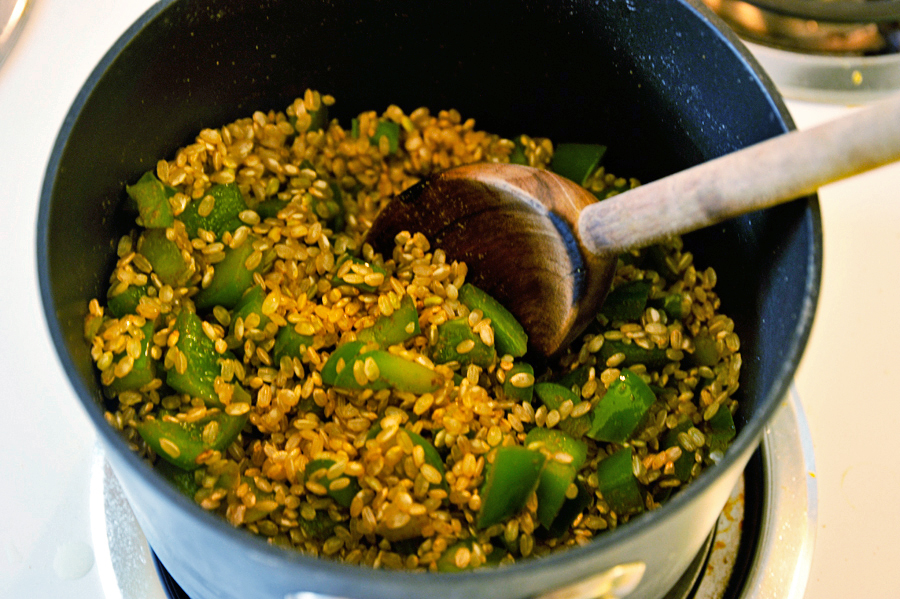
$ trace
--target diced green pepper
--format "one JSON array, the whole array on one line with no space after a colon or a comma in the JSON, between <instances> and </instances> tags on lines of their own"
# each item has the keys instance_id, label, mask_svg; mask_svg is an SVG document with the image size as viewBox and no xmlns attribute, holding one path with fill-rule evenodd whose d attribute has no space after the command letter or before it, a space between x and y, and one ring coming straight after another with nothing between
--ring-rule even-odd
<instances>
[{"instance_id":1,"label":"diced green pepper","mask_svg":"<svg viewBox=\"0 0 900 599\"><path fill-rule=\"evenodd\" d=\"M199 229L203 229L214 233L219 239L226 231L233 232L243 224L238 215L247 208L244 198L236 183L214 185L208 189L206 195L211 195L214 199L214 205L211 212L205 216L199 215L199 208L202 202L202 198L190 201L184 210L179 216L184 225L189 236L195 238Z\"/></svg>"},{"instance_id":2,"label":"diced green pepper","mask_svg":"<svg viewBox=\"0 0 900 599\"><path fill-rule=\"evenodd\" d=\"M486 345L477 334L473 331L466 318L459 318L437 325L437 341L431 348L431 359L436 363L441 364L457 360L461 365L475 364L485 368L493 364L497 357L497 353L494 347Z\"/></svg>"},{"instance_id":3,"label":"diced green pepper","mask_svg":"<svg viewBox=\"0 0 900 599\"><path fill-rule=\"evenodd\" d=\"M234 308L245 292L254 284L254 272L263 272L270 265L261 261L259 266L250 271L244 264L254 251L253 244L248 240L236 248L225 248L225 258L214 265L213 275L209 285L199 291L194 300L198 310L207 310L217 305L230 309Z\"/></svg>"},{"instance_id":4,"label":"diced green pepper","mask_svg":"<svg viewBox=\"0 0 900 599\"><path fill-rule=\"evenodd\" d=\"M177 287L183 286L190 278L191 272L179 248L175 242L167 238L165 229L147 229L142 234L138 244L138 250L149 262L162 283Z\"/></svg>"},{"instance_id":5,"label":"diced green pepper","mask_svg":"<svg viewBox=\"0 0 900 599\"><path fill-rule=\"evenodd\" d=\"M259 324L253 328L263 330L270 321L269 317L262 313L262 306L266 296L265 289L257 284L246 291L234 307L230 328L231 335L234 336L234 328L239 318L245 323L251 314L256 314L259 319Z\"/></svg>"},{"instance_id":6,"label":"diced green pepper","mask_svg":"<svg viewBox=\"0 0 900 599\"><path fill-rule=\"evenodd\" d=\"M626 369L621 371L619 378L611 384L604 395L591 411L591 428L586 434L591 438L600 441L619 443L626 442L642 422L656 398L653 392L640 376Z\"/></svg>"},{"instance_id":7,"label":"diced green pepper","mask_svg":"<svg viewBox=\"0 0 900 599\"><path fill-rule=\"evenodd\" d=\"M674 292L666 295L661 298L649 300L649 304L654 307L664 310L669 317L673 319L682 319L689 313L690 307L689 301L686 294L678 292Z\"/></svg>"},{"instance_id":8,"label":"diced green pepper","mask_svg":"<svg viewBox=\"0 0 900 599\"><path fill-rule=\"evenodd\" d=\"M381 267L376 264L367 262L363 259L348 255L344 255L341 259L339 259L335 266L336 271L339 271L342 265L348 261L359 265L363 265L369 268L375 273L379 273L387 277L387 272ZM356 288L364 292L371 293L377 291L377 287L361 282L348 283L343 277L334 276L333 285L348 285Z\"/></svg>"},{"instance_id":9,"label":"diced green pepper","mask_svg":"<svg viewBox=\"0 0 900 599\"><path fill-rule=\"evenodd\" d=\"M196 461L201 454L209 450L223 451L237 438L248 418L246 414L241 416L231 416L223 412L217 412L194 422L188 423L165 420L157 418L140 422L137 426L138 433L151 448L162 458L174 465L185 470L195 470L199 465ZM207 425L214 422L218 432L210 439L204 440L203 432Z\"/></svg>"},{"instance_id":10,"label":"diced green pepper","mask_svg":"<svg viewBox=\"0 0 900 599\"><path fill-rule=\"evenodd\" d=\"M708 444L711 451L725 451L732 440L736 435L736 428L732 413L724 404L709 421L711 430L708 440Z\"/></svg>"},{"instance_id":11,"label":"diced green pepper","mask_svg":"<svg viewBox=\"0 0 900 599\"><path fill-rule=\"evenodd\" d=\"M506 377L503 383L503 389L504 393L507 397L516 401L532 402L534 390L534 372L533 368L530 364L523 362L516 362L510 370L506 372ZM523 374L530 378L530 384L523 384L519 382L522 377L513 378L518 374Z\"/></svg>"},{"instance_id":12,"label":"diced green pepper","mask_svg":"<svg viewBox=\"0 0 900 599\"><path fill-rule=\"evenodd\" d=\"M597 169L606 150L606 146L595 144L569 143L561 143L556 146L549 166L550 170L583 186L588 178Z\"/></svg>"},{"instance_id":13,"label":"diced green pepper","mask_svg":"<svg viewBox=\"0 0 900 599\"><path fill-rule=\"evenodd\" d=\"M480 492L482 503L476 519L476 527L485 528L501 522L512 516L521 510L538 485L541 472L547 460L543 453L518 446L502 446L497 448L493 462L487 470Z\"/></svg>"},{"instance_id":14,"label":"diced green pepper","mask_svg":"<svg viewBox=\"0 0 900 599\"><path fill-rule=\"evenodd\" d=\"M601 460L597 467L598 483L598 490L611 509L621 516L643 511L644 505L639 483L633 474L633 448L626 447Z\"/></svg>"},{"instance_id":15,"label":"diced green pepper","mask_svg":"<svg viewBox=\"0 0 900 599\"><path fill-rule=\"evenodd\" d=\"M278 213L289 204L289 201L275 198L271 198L258 203L255 209L261 220L265 220L267 218L273 218L277 217Z\"/></svg>"},{"instance_id":16,"label":"diced green pepper","mask_svg":"<svg viewBox=\"0 0 900 599\"><path fill-rule=\"evenodd\" d=\"M400 308L387 316L381 315L372 326L358 331L357 340L377 343L380 347L385 348L395 344L403 342L421 333L415 302L411 296L404 295L400 303Z\"/></svg>"},{"instance_id":17,"label":"diced green pepper","mask_svg":"<svg viewBox=\"0 0 900 599\"><path fill-rule=\"evenodd\" d=\"M314 340L312 336L298 333L293 326L289 324L280 328L275 338L275 344L273 348L273 356L276 363L280 363L282 357L287 356L294 358L303 358L307 348L311 347Z\"/></svg>"},{"instance_id":18,"label":"diced green pepper","mask_svg":"<svg viewBox=\"0 0 900 599\"><path fill-rule=\"evenodd\" d=\"M150 356L151 339L154 333L154 322L148 320L142 328L143 338L140 343L140 354L134 361L131 371L124 377L114 379L107 388L117 393L126 390L137 390L153 381L156 377L157 369L157 361ZM124 356L124 352L115 356L114 360L118 361Z\"/></svg>"},{"instance_id":19,"label":"diced green pepper","mask_svg":"<svg viewBox=\"0 0 900 599\"><path fill-rule=\"evenodd\" d=\"M508 354L514 357L521 357L526 353L528 338L523 327L508 310L487 293L470 283L465 283L459 290L459 300L472 310L480 309L485 318L490 318L494 334L494 342L496 349L501 355Z\"/></svg>"},{"instance_id":20,"label":"diced green pepper","mask_svg":"<svg viewBox=\"0 0 900 599\"><path fill-rule=\"evenodd\" d=\"M307 110L307 114L312 118L309 126L305 131L300 131L301 133L307 131L318 131L324 129L328 123L328 108L324 103L320 103L319 109L315 110ZM296 130L297 117L293 115L289 117L289 121Z\"/></svg>"},{"instance_id":21,"label":"diced green pepper","mask_svg":"<svg viewBox=\"0 0 900 599\"><path fill-rule=\"evenodd\" d=\"M629 343L623 340L618 340L606 339L597 354L600 359L604 362L614 355L620 353L624 354L625 358L623 362L620 363L619 367L626 368L635 364L643 364L650 368L659 368L664 366L670 361L666 354L666 350L655 346L649 349L640 346L634 343Z\"/></svg>"},{"instance_id":22,"label":"diced green pepper","mask_svg":"<svg viewBox=\"0 0 900 599\"><path fill-rule=\"evenodd\" d=\"M166 459L160 459L154 465L154 469L159 472L183 494L192 500L201 487L196 481L193 471L184 469L174 465Z\"/></svg>"},{"instance_id":23,"label":"diced green pepper","mask_svg":"<svg viewBox=\"0 0 900 599\"><path fill-rule=\"evenodd\" d=\"M583 484L576 480L575 483L578 490L576 497L572 498L566 498L556 517L552 523L547 529L549 535L554 538L560 537L568 531L575 520L590 504L594 496Z\"/></svg>"},{"instance_id":24,"label":"diced green pepper","mask_svg":"<svg viewBox=\"0 0 900 599\"><path fill-rule=\"evenodd\" d=\"M241 484L247 484L252 494L257 498L254 507L246 509L243 520L244 523L252 523L268 516L272 510L269 506L274 505L275 495L273 492L264 492L258 486L254 478L246 475L240 478ZM302 518L297 519L300 526L306 533L307 530L318 531L320 526L319 522L327 523L331 520L326 517L317 517L312 521L308 521Z\"/></svg>"},{"instance_id":25,"label":"diced green pepper","mask_svg":"<svg viewBox=\"0 0 900 599\"><path fill-rule=\"evenodd\" d=\"M604 301L600 311L611 321L632 320L640 319L647 305L651 288L651 282L644 280L635 280L619 284L611 290Z\"/></svg>"},{"instance_id":26,"label":"diced green pepper","mask_svg":"<svg viewBox=\"0 0 900 599\"><path fill-rule=\"evenodd\" d=\"M528 160L525 151L525 146L521 141L522 135L513 140L514 146L509 157L509 161L511 164L528 165Z\"/></svg>"},{"instance_id":27,"label":"diced green pepper","mask_svg":"<svg viewBox=\"0 0 900 599\"><path fill-rule=\"evenodd\" d=\"M147 285L131 285L122 292L116 295L107 298L107 307L112 315L119 318L129 314L136 314L137 308L140 302L140 298L146 295L148 287Z\"/></svg>"},{"instance_id":28,"label":"diced green pepper","mask_svg":"<svg viewBox=\"0 0 900 599\"><path fill-rule=\"evenodd\" d=\"M335 231L340 231L344 229L345 223L345 208L342 199L342 192L339 186L333 181L329 181L328 186L331 193L331 197L323 198L316 197L308 194L303 201L307 202L310 209L320 220Z\"/></svg>"},{"instance_id":29,"label":"diced green pepper","mask_svg":"<svg viewBox=\"0 0 900 599\"><path fill-rule=\"evenodd\" d=\"M587 365L584 365L557 378L555 382L571 390L572 388L576 386L580 389L589 379L591 366Z\"/></svg>"},{"instance_id":30,"label":"diced green pepper","mask_svg":"<svg viewBox=\"0 0 900 599\"><path fill-rule=\"evenodd\" d=\"M334 386L346 389L371 389L375 390L391 388L403 392L409 392L419 394L435 391L443 385L444 379L441 374L423 365L383 350L373 350L359 354L338 373ZM377 369L378 373L374 380L370 379L362 384L357 380L353 369L357 363L365 364L370 359Z\"/></svg>"},{"instance_id":31,"label":"diced green pepper","mask_svg":"<svg viewBox=\"0 0 900 599\"><path fill-rule=\"evenodd\" d=\"M646 247L642 251L642 256L646 261L648 267L655 271L665 279L671 282L676 281L679 277L679 273L675 271L667 258L669 254L663 246L657 244Z\"/></svg>"},{"instance_id":32,"label":"diced green pepper","mask_svg":"<svg viewBox=\"0 0 900 599\"><path fill-rule=\"evenodd\" d=\"M385 136L388 140L389 154L396 154L399 148L400 129L400 125L395 122L387 120L380 120L377 125L374 133L371 138L371 142L376 146L380 144L380 139Z\"/></svg>"},{"instance_id":33,"label":"diced green pepper","mask_svg":"<svg viewBox=\"0 0 900 599\"><path fill-rule=\"evenodd\" d=\"M152 172L148 171L134 185L126 186L126 193L136 203L140 218L139 224L146 228L166 228L172 226L175 218L168 200L176 194L177 190L160 182Z\"/></svg>"},{"instance_id":34,"label":"diced green pepper","mask_svg":"<svg viewBox=\"0 0 900 599\"><path fill-rule=\"evenodd\" d=\"M574 438L559 430L536 427L527 434L523 445L529 449L541 451L549 456L542 471L536 492L538 501L537 515L541 524L548 528L552 525L566 499L566 494L569 488L574 482L578 471L585 461L587 454L587 446L585 442ZM568 461L560 461L564 455Z\"/></svg>"},{"instance_id":35,"label":"diced green pepper","mask_svg":"<svg viewBox=\"0 0 900 599\"><path fill-rule=\"evenodd\" d=\"M716 341L707 332L702 332L693 338L694 346L693 354L689 354L689 360L693 365L713 367L719 362L719 355Z\"/></svg>"},{"instance_id":36,"label":"diced green pepper","mask_svg":"<svg viewBox=\"0 0 900 599\"><path fill-rule=\"evenodd\" d=\"M543 381L535 384L534 391L541 402L547 406L548 410L558 410L561 404L568 400L577 405L581 400L572 390L557 383ZM591 429L591 421L588 413L577 417L570 417L560 421L558 426L561 430L574 437L580 438Z\"/></svg>"},{"instance_id":37,"label":"diced green pepper","mask_svg":"<svg viewBox=\"0 0 900 599\"><path fill-rule=\"evenodd\" d=\"M329 496L333 498L336 502L344 507L349 507L353 499L361 488L356 477L349 476L343 474L332 479L327 478L327 471L336 461L326 458L311 460L306 467L307 481L312 481L317 482L325 487ZM339 488L333 489L330 486L333 481L347 478L348 482Z\"/></svg>"},{"instance_id":38,"label":"diced green pepper","mask_svg":"<svg viewBox=\"0 0 900 599\"><path fill-rule=\"evenodd\" d=\"M405 431L415 445L421 446L424 450L425 462L435 468L441 474L442 480L440 483L432 483L430 487L441 487L447 489L448 485L444 477L445 471L443 459L431 442L412 430L406 429Z\"/></svg>"},{"instance_id":39,"label":"diced green pepper","mask_svg":"<svg viewBox=\"0 0 900 599\"><path fill-rule=\"evenodd\" d=\"M361 341L352 341L338 346L325 362L321 371L321 376L324 383L328 385L334 385L340 373L349 366L352 368L352 363L358 354L366 347L366 343Z\"/></svg>"},{"instance_id":40,"label":"diced green pepper","mask_svg":"<svg viewBox=\"0 0 900 599\"><path fill-rule=\"evenodd\" d=\"M674 476L682 482L687 482L690 478L695 461L693 452L682 451L682 455L678 459L674 461ZM693 423L688 417L667 432L663 439L663 446L666 449L680 445L678 437L682 432L686 432L693 427Z\"/></svg>"},{"instance_id":41,"label":"diced green pepper","mask_svg":"<svg viewBox=\"0 0 900 599\"><path fill-rule=\"evenodd\" d=\"M215 380L221 373L220 359L232 359L233 355L229 352L220 355L215 349L214 343L203 330L201 319L195 313L184 310L177 316L174 326L179 335L175 347L186 357L187 367L181 374L175 366L167 370L166 377L167 384L178 392L201 398L208 407L223 407L214 386ZM239 384L233 383L233 401L249 401L249 395Z\"/></svg>"}]
</instances>

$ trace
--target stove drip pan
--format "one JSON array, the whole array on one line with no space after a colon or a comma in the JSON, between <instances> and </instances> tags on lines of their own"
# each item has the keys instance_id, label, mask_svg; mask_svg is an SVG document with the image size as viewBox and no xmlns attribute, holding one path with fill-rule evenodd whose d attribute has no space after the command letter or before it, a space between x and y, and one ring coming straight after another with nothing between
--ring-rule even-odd
<instances>
[{"instance_id":1,"label":"stove drip pan","mask_svg":"<svg viewBox=\"0 0 900 599\"><path fill-rule=\"evenodd\" d=\"M878 99L900 90L900 0L704 0L705 4L739 35L785 96L798 100L850 104L860 104Z\"/></svg>"},{"instance_id":2,"label":"stove drip pan","mask_svg":"<svg viewBox=\"0 0 900 599\"><path fill-rule=\"evenodd\" d=\"M792 388L791 394L765 432L760 446L735 488L707 542L678 584L663 599L802 599L810 568L816 525L816 493L812 447L801 405ZM105 597L120 599L191 599L168 573L147 544L113 472L99 448L95 452L91 484L91 513L92 539ZM310 593L308 599L317 599Z\"/></svg>"}]
</instances>

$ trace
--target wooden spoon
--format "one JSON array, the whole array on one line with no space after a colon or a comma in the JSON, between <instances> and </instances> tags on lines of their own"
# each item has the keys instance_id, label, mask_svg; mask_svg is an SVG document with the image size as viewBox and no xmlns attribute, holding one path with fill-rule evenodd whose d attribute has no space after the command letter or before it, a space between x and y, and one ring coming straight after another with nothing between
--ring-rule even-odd
<instances>
[{"instance_id":1,"label":"wooden spoon","mask_svg":"<svg viewBox=\"0 0 900 599\"><path fill-rule=\"evenodd\" d=\"M609 289L618 254L726 220L731 217L776 205L814 192L819 186L866 171L900 158L900 95L805 131L792 131L599 202L584 188L548 171L510 164L481 163L452 168L418 183L389 204L376 218L366 240L387 257L393 251L395 235L402 231L422 232L436 248L442 248L450 259L467 262L470 280L496 298L516 316L527 331L532 348L549 357L565 349L596 314Z\"/></svg>"}]
</instances>

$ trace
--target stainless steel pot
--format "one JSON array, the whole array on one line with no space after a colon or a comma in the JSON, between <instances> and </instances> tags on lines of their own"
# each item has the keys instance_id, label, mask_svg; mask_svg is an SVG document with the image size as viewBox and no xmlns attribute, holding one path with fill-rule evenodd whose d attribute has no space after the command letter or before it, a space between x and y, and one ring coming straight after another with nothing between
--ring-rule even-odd
<instances>
[{"instance_id":1,"label":"stainless steel pot","mask_svg":"<svg viewBox=\"0 0 900 599\"><path fill-rule=\"evenodd\" d=\"M103 419L102 395L81 332L88 299L101 295L114 260L114 239L129 225L118 210L125 184L188 141L201 127L222 124L257 109L282 109L309 86L337 96L336 116L344 121L361 110L388 106L456 108L486 129L510 136L523 131L565 141L602 141L610 146L609 170L649 180L787 130L793 126L775 90L735 39L697 0L636 0L451 2L268 0L253 2L210 0L165 0L154 6L120 38L89 77L64 123L48 165L40 206L37 253L42 299L53 340L76 393L94 424L147 538L163 564L192 598L296 598L317 596L380 599L400 597L591 597L634 589L633 597L658 598L676 581L701 547L770 417L785 394L809 334L821 273L821 230L816 198L808 198L691 235L686 241L699 263L717 268L724 308L738 324L744 361L738 437L723 461L661 508L601 536L589 546L508 567L456 574L386 572L343 565L275 548L209 514L181 495L131 452Z\"/></svg>"}]
</instances>

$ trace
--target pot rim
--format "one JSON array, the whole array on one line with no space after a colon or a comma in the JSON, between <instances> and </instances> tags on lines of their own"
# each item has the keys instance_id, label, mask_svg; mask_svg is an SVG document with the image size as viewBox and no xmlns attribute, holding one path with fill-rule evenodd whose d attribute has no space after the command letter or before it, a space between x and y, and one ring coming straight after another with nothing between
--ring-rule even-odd
<instances>
[{"instance_id":1,"label":"pot rim","mask_svg":"<svg viewBox=\"0 0 900 599\"><path fill-rule=\"evenodd\" d=\"M57 318L49 273L49 221L55 183L62 156L73 128L96 86L124 48L152 21L178 0L160 0L142 14L114 43L94 68L75 98L61 126L48 161L41 190L37 222L37 269L43 312L57 356L69 382L107 448L112 450L133 469L141 472L147 483L170 503L191 514L207 526L260 554L264 559L311 567L355 584L370 585L388 582L392 585L421 584L427 580L444 588L455 581L497 581L529 571L538 574L606 550L676 517L711 486L722 472L729 470L748 458L760 441L764 428L786 396L811 331L820 289L822 268L822 227L817 194L794 201L804 203L811 220L810 276L804 291L805 303L789 347L773 384L761 403L764 408L743 425L721 462L707 469L693 482L660 507L596 537L586 546L572 548L533 560L526 560L501 568L479 569L458 573L391 571L361 567L310 556L271 545L263 538L232 526L219 516L208 512L183 495L128 448L123 439L105 420L97 399L83 382L72 357L68 354L62 329ZM795 125L775 85L735 34L699 0L677 0L709 24L709 31L731 46L765 91L784 131L794 129Z\"/></svg>"}]
</instances>

